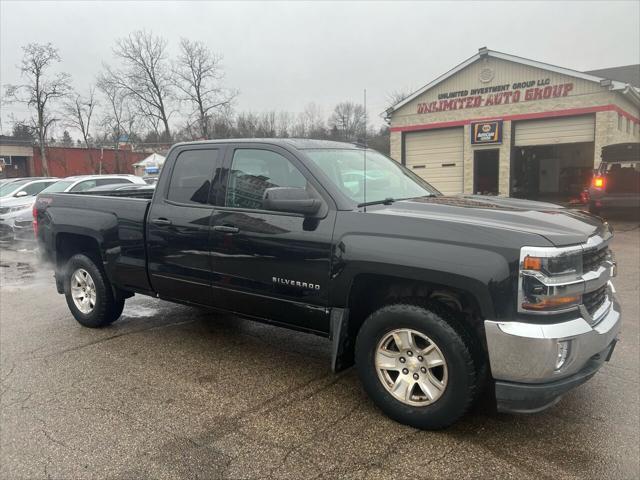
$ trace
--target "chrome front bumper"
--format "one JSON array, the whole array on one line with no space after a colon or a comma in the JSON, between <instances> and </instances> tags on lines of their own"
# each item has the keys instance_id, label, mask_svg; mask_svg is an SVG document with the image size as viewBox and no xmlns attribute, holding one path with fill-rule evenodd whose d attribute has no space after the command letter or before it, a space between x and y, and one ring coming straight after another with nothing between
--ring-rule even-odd
<instances>
[{"instance_id":1,"label":"chrome front bumper","mask_svg":"<svg viewBox=\"0 0 640 480\"><path fill-rule=\"evenodd\" d=\"M485 326L491 373L496 382L496 393L499 408L501 401L499 390L506 386L510 389L528 390L533 394L538 390L544 389L544 384L570 384L573 377L580 376L586 381L591 376L585 377L584 372L589 365L593 375L602 364L592 361L604 354L609 355L620 330L621 322L620 308L615 296L613 286L609 282L606 301L594 314L594 319L587 315L581 315L576 318L558 323L538 324L516 321L505 322L485 321ZM500 409L508 411L536 411L555 403L548 400L543 406L533 399L526 406ZM556 368L559 342L569 342L569 351L566 361L560 368ZM564 394L565 389L556 396ZM550 397L546 391L546 400ZM581 382L574 382L575 386ZM542 387L537 389L528 387Z\"/></svg>"}]
</instances>

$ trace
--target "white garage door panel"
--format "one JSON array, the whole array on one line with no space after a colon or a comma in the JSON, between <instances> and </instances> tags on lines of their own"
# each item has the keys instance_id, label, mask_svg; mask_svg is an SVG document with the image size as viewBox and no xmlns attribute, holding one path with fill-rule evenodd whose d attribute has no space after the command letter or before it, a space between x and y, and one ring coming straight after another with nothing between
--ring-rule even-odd
<instances>
[{"instance_id":1,"label":"white garage door panel","mask_svg":"<svg viewBox=\"0 0 640 480\"><path fill-rule=\"evenodd\" d=\"M463 143L464 137L462 128L435 130L420 132L412 132L405 135L405 156L406 166L418 175L426 180L444 194L455 194L463 192ZM450 166L441 166L446 163Z\"/></svg>"},{"instance_id":2,"label":"white garage door panel","mask_svg":"<svg viewBox=\"0 0 640 480\"><path fill-rule=\"evenodd\" d=\"M595 121L595 117L591 115L586 116L529 121L517 122L515 128L515 146L528 146L570 143L590 142L594 141Z\"/></svg>"}]
</instances>

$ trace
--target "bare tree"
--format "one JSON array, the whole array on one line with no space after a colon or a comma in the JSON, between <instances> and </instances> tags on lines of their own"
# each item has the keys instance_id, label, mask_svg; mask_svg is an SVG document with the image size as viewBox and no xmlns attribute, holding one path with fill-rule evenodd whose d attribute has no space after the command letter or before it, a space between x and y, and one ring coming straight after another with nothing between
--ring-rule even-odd
<instances>
[{"instance_id":1,"label":"bare tree","mask_svg":"<svg viewBox=\"0 0 640 480\"><path fill-rule=\"evenodd\" d=\"M329 124L337 133L340 139L347 141L352 141L356 140L364 133L366 126L364 109L362 105L351 102L342 102L336 106L329 120Z\"/></svg>"},{"instance_id":2,"label":"bare tree","mask_svg":"<svg viewBox=\"0 0 640 480\"><path fill-rule=\"evenodd\" d=\"M295 138L306 138L308 134L308 130L307 118L304 113L300 112L295 115L292 121L290 129L291 131L291 136Z\"/></svg>"},{"instance_id":3,"label":"bare tree","mask_svg":"<svg viewBox=\"0 0 640 480\"><path fill-rule=\"evenodd\" d=\"M277 136L281 138L286 138L290 136L291 132L292 120L292 116L290 112L281 111L277 115Z\"/></svg>"},{"instance_id":4,"label":"bare tree","mask_svg":"<svg viewBox=\"0 0 640 480\"><path fill-rule=\"evenodd\" d=\"M34 138L34 129L32 125L27 122L21 121L16 121L14 118L13 121L12 136L17 139L22 140L33 142Z\"/></svg>"},{"instance_id":5,"label":"bare tree","mask_svg":"<svg viewBox=\"0 0 640 480\"><path fill-rule=\"evenodd\" d=\"M251 112L242 112L237 115L236 120L236 135L241 138L249 138L256 137L256 133L258 128L258 124L259 120L257 115Z\"/></svg>"},{"instance_id":6,"label":"bare tree","mask_svg":"<svg viewBox=\"0 0 640 480\"><path fill-rule=\"evenodd\" d=\"M23 58L20 68L22 76L25 80L24 84L6 86L6 95L9 100L25 104L29 107L35 109L35 115L32 120L39 144L43 174L48 177L49 171L46 155L47 134L50 128L58 119L51 114L51 106L56 101L66 96L71 89L70 82L70 76L66 73L58 73L53 76L48 75L50 68L61 60L57 49L51 43L45 44L31 43L23 48Z\"/></svg>"},{"instance_id":7,"label":"bare tree","mask_svg":"<svg viewBox=\"0 0 640 480\"><path fill-rule=\"evenodd\" d=\"M320 139L326 138L326 126L322 109L315 103L311 102L305 106L305 108L302 113L306 129L305 136L309 138Z\"/></svg>"},{"instance_id":8,"label":"bare tree","mask_svg":"<svg viewBox=\"0 0 640 480\"><path fill-rule=\"evenodd\" d=\"M127 93L120 87L103 74L98 80L97 86L104 98L104 103L105 107L101 122L102 127L107 131L107 136L116 146L124 135L129 137L133 136L136 119L127 100Z\"/></svg>"},{"instance_id":9,"label":"bare tree","mask_svg":"<svg viewBox=\"0 0 640 480\"><path fill-rule=\"evenodd\" d=\"M234 135L233 122L233 114L231 106L229 105L220 112L213 115L211 121L210 126L212 138L229 138Z\"/></svg>"},{"instance_id":10,"label":"bare tree","mask_svg":"<svg viewBox=\"0 0 640 480\"><path fill-rule=\"evenodd\" d=\"M195 122L199 127L199 132L202 138L210 138L211 132L211 122L213 114L219 115L225 113L237 95L237 91L223 88L220 83L224 76L221 63L222 56L212 53L201 41L191 41L183 37L180 42L180 52L173 69L175 85L179 92L180 100L189 103L193 108L191 115L196 118Z\"/></svg>"},{"instance_id":11,"label":"bare tree","mask_svg":"<svg viewBox=\"0 0 640 480\"><path fill-rule=\"evenodd\" d=\"M84 98L81 94L76 93L66 101L63 107L63 111L65 116L65 122L67 126L80 132L82 136L85 148L89 148L91 139L90 129L94 110L97 103L95 96L95 87L90 87L88 96Z\"/></svg>"},{"instance_id":12,"label":"bare tree","mask_svg":"<svg viewBox=\"0 0 640 480\"><path fill-rule=\"evenodd\" d=\"M266 111L268 112L263 112L259 115L256 133L256 137L269 138L273 138L277 136L277 116L275 111Z\"/></svg>"},{"instance_id":13,"label":"bare tree","mask_svg":"<svg viewBox=\"0 0 640 480\"><path fill-rule=\"evenodd\" d=\"M410 96L413 89L401 89L399 90L395 90L387 94L387 102L390 108L394 106Z\"/></svg>"},{"instance_id":14,"label":"bare tree","mask_svg":"<svg viewBox=\"0 0 640 480\"><path fill-rule=\"evenodd\" d=\"M134 100L138 109L146 118L150 124L162 126L164 140L170 141L171 137L169 118L171 113L169 104L173 94L173 84L171 71L166 53L166 40L145 31L137 31L132 33L127 37L117 40L113 53L122 62L122 69L114 70L107 66L105 76L108 81Z\"/></svg>"}]
</instances>

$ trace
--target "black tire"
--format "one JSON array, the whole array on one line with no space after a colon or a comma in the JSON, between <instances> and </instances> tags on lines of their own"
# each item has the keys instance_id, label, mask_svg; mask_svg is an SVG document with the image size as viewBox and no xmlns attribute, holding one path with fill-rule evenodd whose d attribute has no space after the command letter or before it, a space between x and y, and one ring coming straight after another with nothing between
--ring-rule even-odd
<instances>
[{"instance_id":1,"label":"black tire","mask_svg":"<svg viewBox=\"0 0 640 480\"><path fill-rule=\"evenodd\" d=\"M65 276L65 282L64 287L67 304L74 317L81 325L91 328L101 328L109 325L119 318L123 310L125 301L122 297L114 295L113 291L109 282L103 269L96 264L93 259L83 254L77 254L70 258L67 264ZM83 313L76 305L72 296L71 287L72 278L74 274L78 269L82 269L88 273L95 286L96 300L93 309L87 313Z\"/></svg>"},{"instance_id":2,"label":"black tire","mask_svg":"<svg viewBox=\"0 0 640 480\"><path fill-rule=\"evenodd\" d=\"M416 428L432 430L441 429L449 426L461 417L475 401L482 386L483 363L477 340L456 318L452 311L438 304L432 304L416 299L388 305L381 308L369 316L362 326L357 336L355 351L357 371L365 390L377 406L389 417L399 422ZM435 343L442 353L447 365L447 383L440 397L431 404L420 406L409 405L395 398L387 389L379 378L375 365L375 355L379 342L393 330L403 328L412 329L425 335Z\"/></svg>"}]
</instances>

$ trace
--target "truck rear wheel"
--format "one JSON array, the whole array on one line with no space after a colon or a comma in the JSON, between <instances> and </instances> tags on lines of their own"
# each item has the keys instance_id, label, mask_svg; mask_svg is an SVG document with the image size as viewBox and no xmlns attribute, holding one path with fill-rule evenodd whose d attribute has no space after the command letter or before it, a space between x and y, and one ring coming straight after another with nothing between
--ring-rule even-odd
<instances>
[{"instance_id":1,"label":"truck rear wheel","mask_svg":"<svg viewBox=\"0 0 640 480\"><path fill-rule=\"evenodd\" d=\"M68 306L75 319L83 326L91 328L99 328L109 325L119 318L124 308L124 298L114 296L109 282L103 270L97 266L91 258L82 254L77 254L70 259L67 264L65 283L65 295Z\"/></svg>"},{"instance_id":2,"label":"truck rear wheel","mask_svg":"<svg viewBox=\"0 0 640 480\"><path fill-rule=\"evenodd\" d=\"M461 325L450 311L437 304L428 304L417 301L388 305L376 311L367 318L357 336L355 353L358 374L365 389L376 405L387 415L398 422L422 429L438 429L448 427L464 414L474 401L479 390L481 378L480 361L474 357L477 347L474 337Z\"/></svg>"}]
</instances>

